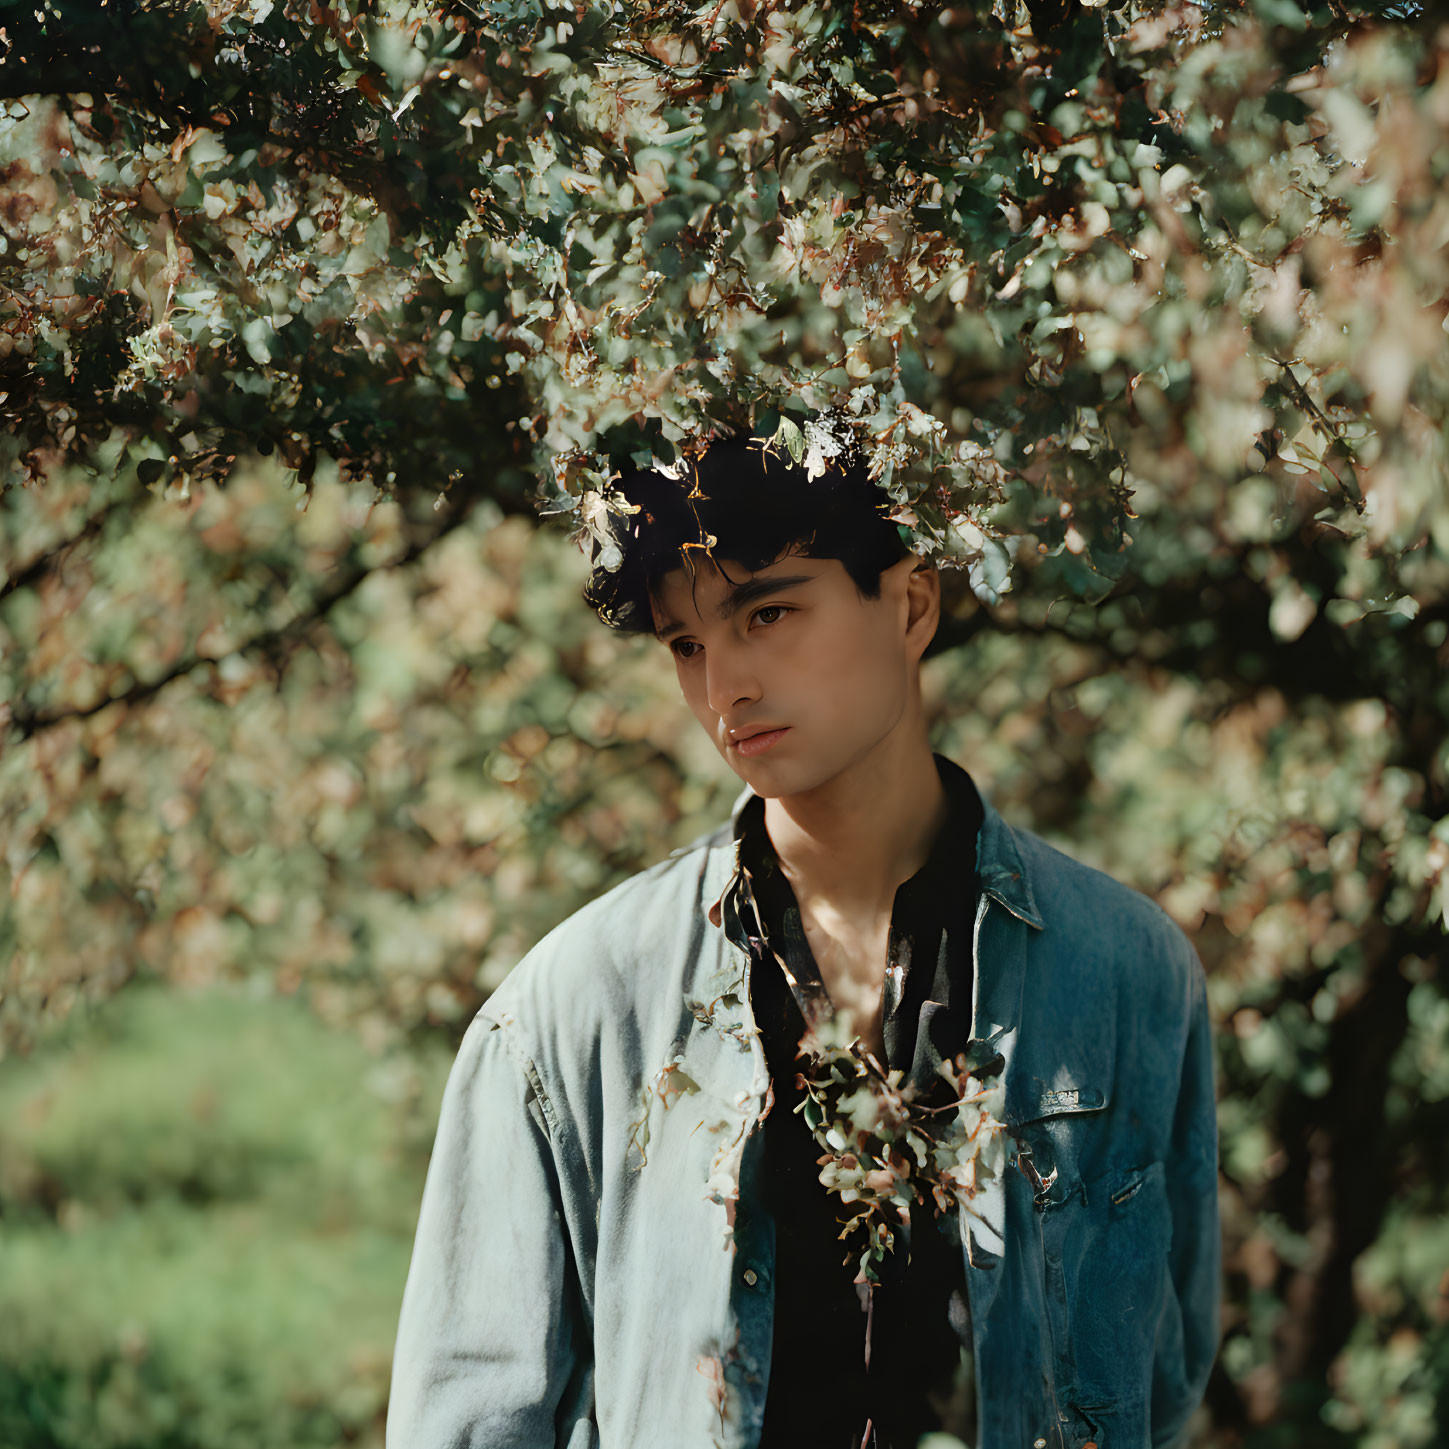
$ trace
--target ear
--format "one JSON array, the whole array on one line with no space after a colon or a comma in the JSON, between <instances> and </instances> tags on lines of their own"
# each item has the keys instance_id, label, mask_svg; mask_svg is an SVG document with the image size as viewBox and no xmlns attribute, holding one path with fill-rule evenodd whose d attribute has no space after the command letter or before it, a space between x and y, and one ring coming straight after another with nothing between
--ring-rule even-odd
<instances>
[{"instance_id":1,"label":"ear","mask_svg":"<svg viewBox=\"0 0 1449 1449\"><path fill-rule=\"evenodd\" d=\"M907 597L909 606L907 641L913 656L918 662L937 631L941 613L941 593L939 572L933 564L916 558L907 579Z\"/></svg>"},{"instance_id":2,"label":"ear","mask_svg":"<svg viewBox=\"0 0 1449 1449\"><path fill-rule=\"evenodd\" d=\"M883 574L882 583L890 581L892 594L904 605L903 618L907 651L918 661L934 636L940 620L941 606L940 576L935 566L912 554L891 565Z\"/></svg>"}]
</instances>

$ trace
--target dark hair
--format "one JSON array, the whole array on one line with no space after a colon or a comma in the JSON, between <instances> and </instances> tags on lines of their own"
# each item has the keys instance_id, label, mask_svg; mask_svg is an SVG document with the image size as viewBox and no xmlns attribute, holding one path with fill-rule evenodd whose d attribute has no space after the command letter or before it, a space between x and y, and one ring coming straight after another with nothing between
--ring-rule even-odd
<instances>
[{"instance_id":1,"label":"dark hair","mask_svg":"<svg viewBox=\"0 0 1449 1449\"><path fill-rule=\"evenodd\" d=\"M653 632L650 591L661 576L684 564L694 550L754 572L789 552L820 559L838 558L864 597L878 597L881 572L909 552L898 529L886 516L890 499L870 479L858 452L828 459L825 473L813 480L785 449L767 450L764 438L754 436L713 441L698 458L686 462L678 479L654 469L628 474L615 486L639 512L612 516L610 532L623 561L615 571L604 569L597 557L583 597L607 625L622 632Z\"/></svg>"}]
</instances>

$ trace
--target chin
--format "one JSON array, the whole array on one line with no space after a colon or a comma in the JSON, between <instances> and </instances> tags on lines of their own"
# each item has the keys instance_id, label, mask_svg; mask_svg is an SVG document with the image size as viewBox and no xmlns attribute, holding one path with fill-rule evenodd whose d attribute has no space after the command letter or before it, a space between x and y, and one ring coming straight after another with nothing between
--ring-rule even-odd
<instances>
[{"instance_id":1,"label":"chin","mask_svg":"<svg viewBox=\"0 0 1449 1449\"><path fill-rule=\"evenodd\" d=\"M836 772L822 765L818 760L807 764L798 760L781 760L777 762L761 758L755 760L741 759L732 764L736 774L756 794L764 798L779 798L807 793L828 782Z\"/></svg>"}]
</instances>

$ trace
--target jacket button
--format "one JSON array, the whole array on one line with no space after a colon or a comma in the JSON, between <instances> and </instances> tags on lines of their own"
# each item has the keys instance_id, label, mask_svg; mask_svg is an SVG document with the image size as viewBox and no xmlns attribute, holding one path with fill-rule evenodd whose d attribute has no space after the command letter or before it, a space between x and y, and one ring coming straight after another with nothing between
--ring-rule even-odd
<instances>
[{"instance_id":1,"label":"jacket button","mask_svg":"<svg viewBox=\"0 0 1449 1449\"><path fill-rule=\"evenodd\" d=\"M744 1282L749 1286L754 1286L757 1282L757 1275L754 1269L746 1269L743 1275Z\"/></svg>"}]
</instances>

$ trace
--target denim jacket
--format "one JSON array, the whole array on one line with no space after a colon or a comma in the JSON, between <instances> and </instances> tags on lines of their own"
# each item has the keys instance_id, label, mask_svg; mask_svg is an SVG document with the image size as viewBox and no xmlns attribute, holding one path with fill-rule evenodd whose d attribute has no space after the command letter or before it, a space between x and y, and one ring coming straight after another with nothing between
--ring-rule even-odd
<instances>
[{"instance_id":1,"label":"denim jacket","mask_svg":"<svg viewBox=\"0 0 1449 1449\"><path fill-rule=\"evenodd\" d=\"M387 1449L753 1449L760 1435L771 1354L773 1227L760 1197L760 1123L771 1102L770 1081L749 1006L748 957L725 938L715 907L737 868L728 825L607 893L556 927L514 970L469 1026L446 1087L399 1324L387 1427ZM1202 969L1188 940L1153 902L1005 823L988 802L979 836L972 1036L1002 1055L1009 1167L962 1218L978 1401L977 1449L1144 1449L1173 1443L1201 1397L1217 1347L1220 1257L1212 1052Z\"/></svg>"}]
</instances>

